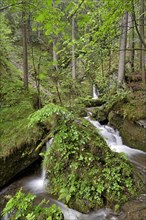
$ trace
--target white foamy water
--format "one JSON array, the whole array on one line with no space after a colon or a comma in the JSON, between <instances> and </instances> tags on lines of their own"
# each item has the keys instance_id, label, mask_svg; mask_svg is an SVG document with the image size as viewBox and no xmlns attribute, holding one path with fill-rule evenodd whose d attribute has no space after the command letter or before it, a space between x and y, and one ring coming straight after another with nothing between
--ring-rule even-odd
<instances>
[{"instance_id":1,"label":"white foamy water","mask_svg":"<svg viewBox=\"0 0 146 220\"><path fill-rule=\"evenodd\" d=\"M126 153L129 157L134 154L146 154L143 151L136 149L131 148L125 145L123 145L122 138L120 136L118 131L113 129L112 127L106 125L102 125L97 121L91 120L90 117L86 117L86 119L96 127L103 138L104 138L108 145L111 149L112 150L116 152L121 152Z\"/></svg>"},{"instance_id":2,"label":"white foamy water","mask_svg":"<svg viewBox=\"0 0 146 220\"><path fill-rule=\"evenodd\" d=\"M30 189L31 192L37 194L45 192L45 188L47 183L46 176L46 171L44 167L42 167L42 172L40 177L36 177L32 179L26 183L26 188ZM46 150L50 147L53 141L53 138L51 138L46 144Z\"/></svg>"},{"instance_id":3,"label":"white foamy water","mask_svg":"<svg viewBox=\"0 0 146 220\"><path fill-rule=\"evenodd\" d=\"M101 125L98 121L94 121L89 118L91 117L86 117L86 119L92 123L103 137L112 151L125 153L131 161L135 163L137 167L141 168L139 169L144 169L145 165L144 162L143 163L141 159L142 157L145 162L146 157L146 153L142 151L135 149L133 149L127 146L122 144L122 139L119 134L119 132L115 130L111 127L106 125ZM118 220L118 217L113 214L111 209L107 209L107 208L100 209L96 212L88 214L84 214L72 209L71 209L61 202L53 199L48 199L51 200L61 208L65 220ZM44 168L43 167L41 177L27 182L27 186L31 192L32 192L39 195L40 193L44 193L45 192L46 176L46 172ZM53 139L52 139L46 144L47 148L52 144Z\"/></svg>"},{"instance_id":4,"label":"white foamy water","mask_svg":"<svg viewBox=\"0 0 146 220\"><path fill-rule=\"evenodd\" d=\"M93 94L92 99L98 99L99 94L98 90L97 90L95 85L93 85L92 91L93 89Z\"/></svg>"},{"instance_id":5,"label":"white foamy water","mask_svg":"<svg viewBox=\"0 0 146 220\"><path fill-rule=\"evenodd\" d=\"M96 127L99 133L105 140L108 145L112 151L116 152L121 153L121 152L126 154L131 162L135 164L144 175L146 175L146 153L140 150L132 148L123 144L121 136L120 136L118 131L113 129L112 127L106 125L102 125L97 121L91 120L90 117L86 117L85 119L86 119L92 124Z\"/></svg>"}]
</instances>

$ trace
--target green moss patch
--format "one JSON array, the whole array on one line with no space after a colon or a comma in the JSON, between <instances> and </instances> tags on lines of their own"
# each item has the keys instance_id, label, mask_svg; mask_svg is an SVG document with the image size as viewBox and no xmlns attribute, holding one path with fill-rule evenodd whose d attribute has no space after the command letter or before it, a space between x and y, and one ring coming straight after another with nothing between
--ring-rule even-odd
<instances>
[{"instance_id":1,"label":"green moss patch","mask_svg":"<svg viewBox=\"0 0 146 220\"><path fill-rule=\"evenodd\" d=\"M35 95L33 91L26 92L23 87L23 83L20 76L21 74L19 70L9 61L4 58L1 62L1 109L0 132L1 136L0 151L0 155L1 157L9 155L15 149L19 148L23 145L32 144L36 143L42 136L42 131L39 127L35 126L32 128L28 128L28 124L29 120L27 119L30 114L34 112L34 107L33 107L35 100Z\"/></svg>"}]
</instances>

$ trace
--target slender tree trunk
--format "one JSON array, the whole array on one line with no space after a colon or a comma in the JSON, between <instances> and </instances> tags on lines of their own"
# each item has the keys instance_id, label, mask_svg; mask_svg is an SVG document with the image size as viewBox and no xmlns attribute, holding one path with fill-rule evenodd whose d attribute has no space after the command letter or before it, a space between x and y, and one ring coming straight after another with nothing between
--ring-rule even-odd
<instances>
[{"instance_id":1,"label":"slender tree trunk","mask_svg":"<svg viewBox=\"0 0 146 220\"><path fill-rule=\"evenodd\" d=\"M110 74L111 69L111 65L112 57L112 52L109 48L109 54L108 67L108 71Z\"/></svg>"},{"instance_id":2,"label":"slender tree trunk","mask_svg":"<svg viewBox=\"0 0 146 220\"><path fill-rule=\"evenodd\" d=\"M56 69L58 72L59 69L57 63L57 57L56 48L57 40L56 36L53 36L53 59L55 71ZM52 0L52 7L55 8L55 0Z\"/></svg>"},{"instance_id":3,"label":"slender tree trunk","mask_svg":"<svg viewBox=\"0 0 146 220\"><path fill-rule=\"evenodd\" d=\"M29 14L27 24L27 35L28 43L31 44L31 38L32 34L31 25L31 14Z\"/></svg>"},{"instance_id":4,"label":"slender tree trunk","mask_svg":"<svg viewBox=\"0 0 146 220\"><path fill-rule=\"evenodd\" d=\"M27 22L25 9L23 9L22 16L23 19L22 30L23 46L23 66L24 82L24 87L27 91L28 89L28 60L27 45Z\"/></svg>"},{"instance_id":5,"label":"slender tree trunk","mask_svg":"<svg viewBox=\"0 0 146 220\"><path fill-rule=\"evenodd\" d=\"M34 77L36 85L37 92L38 96L37 103L36 103L39 110L42 106L41 102L41 98L40 94L41 96L40 91L40 80L39 75L40 71L41 59L41 55L39 56L38 65L37 63L37 68L36 68L34 55L34 51L33 46L31 48L32 62L34 70Z\"/></svg>"},{"instance_id":6,"label":"slender tree trunk","mask_svg":"<svg viewBox=\"0 0 146 220\"><path fill-rule=\"evenodd\" d=\"M75 19L73 15L72 18L72 78L75 79L76 77L76 67L75 52L75 41L74 43L75 39Z\"/></svg>"},{"instance_id":7,"label":"slender tree trunk","mask_svg":"<svg viewBox=\"0 0 146 220\"><path fill-rule=\"evenodd\" d=\"M54 36L53 43L53 59L55 71L56 69L58 72L59 69L57 63L57 59L56 46L57 41L55 37Z\"/></svg>"},{"instance_id":8,"label":"slender tree trunk","mask_svg":"<svg viewBox=\"0 0 146 220\"><path fill-rule=\"evenodd\" d=\"M133 73L135 71L134 66L135 51L134 49L135 45L134 38L135 38L134 25L134 16L132 13L131 18L131 29L132 27L131 33L130 50L131 48L130 56L131 70Z\"/></svg>"},{"instance_id":9,"label":"slender tree trunk","mask_svg":"<svg viewBox=\"0 0 146 220\"><path fill-rule=\"evenodd\" d=\"M119 66L118 71L118 83L119 85L122 84L122 83L124 79L125 66L126 52L127 35L127 28L128 18L128 14L129 13L125 12L122 18L121 29L121 33L120 48Z\"/></svg>"},{"instance_id":10,"label":"slender tree trunk","mask_svg":"<svg viewBox=\"0 0 146 220\"><path fill-rule=\"evenodd\" d=\"M41 25L38 21L37 26L37 38L39 42L41 38L41 30L40 29Z\"/></svg>"},{"instance_id":11,"label":"slender tree trunk","mask_svg":"<svg viewBox=\"0 0 146 220\"><path fill-rule=\"evenodd\" d=\"M141 47L140 54L140 68L142 76L142 81L145 82L146 82L146 78L145 67L145 63L144 50L146 49L144 44L141 42L140 43L140 49ZM142 39L144 42L144 0L140 0L140 32L139 30Z\"/></svg>"}]
</instances>

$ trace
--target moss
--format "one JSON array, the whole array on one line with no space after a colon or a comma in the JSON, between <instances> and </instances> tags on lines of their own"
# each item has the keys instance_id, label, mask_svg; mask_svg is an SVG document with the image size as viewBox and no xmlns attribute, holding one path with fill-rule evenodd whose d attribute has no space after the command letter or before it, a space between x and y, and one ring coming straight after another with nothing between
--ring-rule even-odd
<instances>
[{"instance_id":1,"label":"moss","mask_svg":"<svg viewBox=\"0 0 146 220\"><path fill-rule=\"evenodd\" d=\"M1 63L1 113L0 130L1 136L0 153L1 157L6 156L13 152L15 148L17 149L26 144L33 144L37 142L41 138L42 134L42 130L40 128L36 127L30 129L27 125L28 125L29 120L27 119L30 114L34 112L33 103L34 92L30 91L26 92L23 87L23 83L20 77L20 73L12 63L6 59L3 59Z\"/></svg>"},{"instance_id":2,"label":"moss","mask_svg":"<svg viewBox=\"0 0 146 220\"><path fill-rule=\"evenodd\" d=\"M116 204L120 206L130 198L136 195L142 188L143 184L137 172L123 155L111 151L104 140L90 123L82 119L73 121L73 120L62 123L61 121L57 132L55 135L53 144L45 156L44 165L48 169L49 181L48 192L57 197L71 207L85 213L99 208L105 206L113 208Z\"/></svg>"},{"instance_id":3,"label":"moss","mask_svg":"<svg viewBox=\"0 0 146 220\"><path fill-rule=\"evenodd\" d=\"M81 97L77 99L77 102L84 105L86 107L94 107L103 105L105 103L100 99L92 99L92 97L91 96L87 96L85 97Z\"/></svg>"},{"instance_id":4,"label":"moss","mask_svg":"<svg viewBox=\"0 0 146 220\"><path fill-rule=\"evenodd\" d=\"M108 117L108 109L105 109L104 106L100 106L102 107L96 107L92 112L92 116L94 119L99 121L100 122L106 121Z\"/></svg>"}]
</instances>

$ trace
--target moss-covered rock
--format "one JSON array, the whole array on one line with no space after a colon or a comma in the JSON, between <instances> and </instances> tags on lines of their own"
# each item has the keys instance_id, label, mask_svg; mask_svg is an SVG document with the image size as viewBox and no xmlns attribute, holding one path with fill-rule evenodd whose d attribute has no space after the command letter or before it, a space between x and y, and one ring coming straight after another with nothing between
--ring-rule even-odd
<instances>
[{"instance_id":1,"label":"moss-covered rock","mask_svg":"<svg viewBox=\"0 0 146 220\"><path fill-rule=\"evenodd\" d=\"M84 98L79 98L78 101L78 103L85 105L85 107L93 107L100 106L104 104L104 101L99 98L97 99L93 99L92 97L88 96Z\"/></svg>"},{"instance_id":2,"label":"moss-covered rock","mask_svg":"<svg viewBox=\"0 0 146 220\"><path fill-rule=\"evenodd\" d=\"M26 168L39 158L39 154L38 150L37 152L35 151L36 145L33 143L29 144L31 145L25 144L17 149L18 148L13 149L8 155L4 157L0 157L0 188L1 188L7 183L15 176Z\"/></svg>"},{"instance_id":3,"label":"moss-covered rock","mask_svg":"<svg viewBox=\"0 0 146 220\"><path fill-rule=\"evenodd\" d=\"M48 191L57 198L58 198L71 207L82 212L87 213L92 210L95 210L101 207L105 206L113 208L118 204L119 206L138 193L143 187L142 179L138 173L123 155L111 151L103 139L91 124L83 119L73 120L70 119L65 122L60 122L54 136L54 142L45 155L44 164L48 171L49 181Z\"/></svg>"},{"instance_id":4,"label":"moss-covered rock","mask_svg":"<svg viewBox=\"0 0 146 220\"><path fill-rule=\"evenodd\" d=\"M1 137L0 146L0 188L5 184L13 177L28 166L34 161L38 158L38 152L33 151L43 136L44 132L42 128L38 126L34 126L33 128L28 127L29 120L28 117L35 111L34 107L36 94L33 90L25 91L23 83L21 79L21 72L7 59L3 58L1 62L1 110L0 133Z\"/></svg>"},{"instance_id":5,"label":"moss-covered rock","mask_svg":"<svg viewBox=\"0 0 146 220\"><path fill-rule=\"evenodd\" d=\"M102 123L103 122L107 120L108 116L108 109L105 109L104 106L100 106L102 107L97 107L92 110L92 117L96 120L97 120Z\"/></svg>"}]
</instances>

